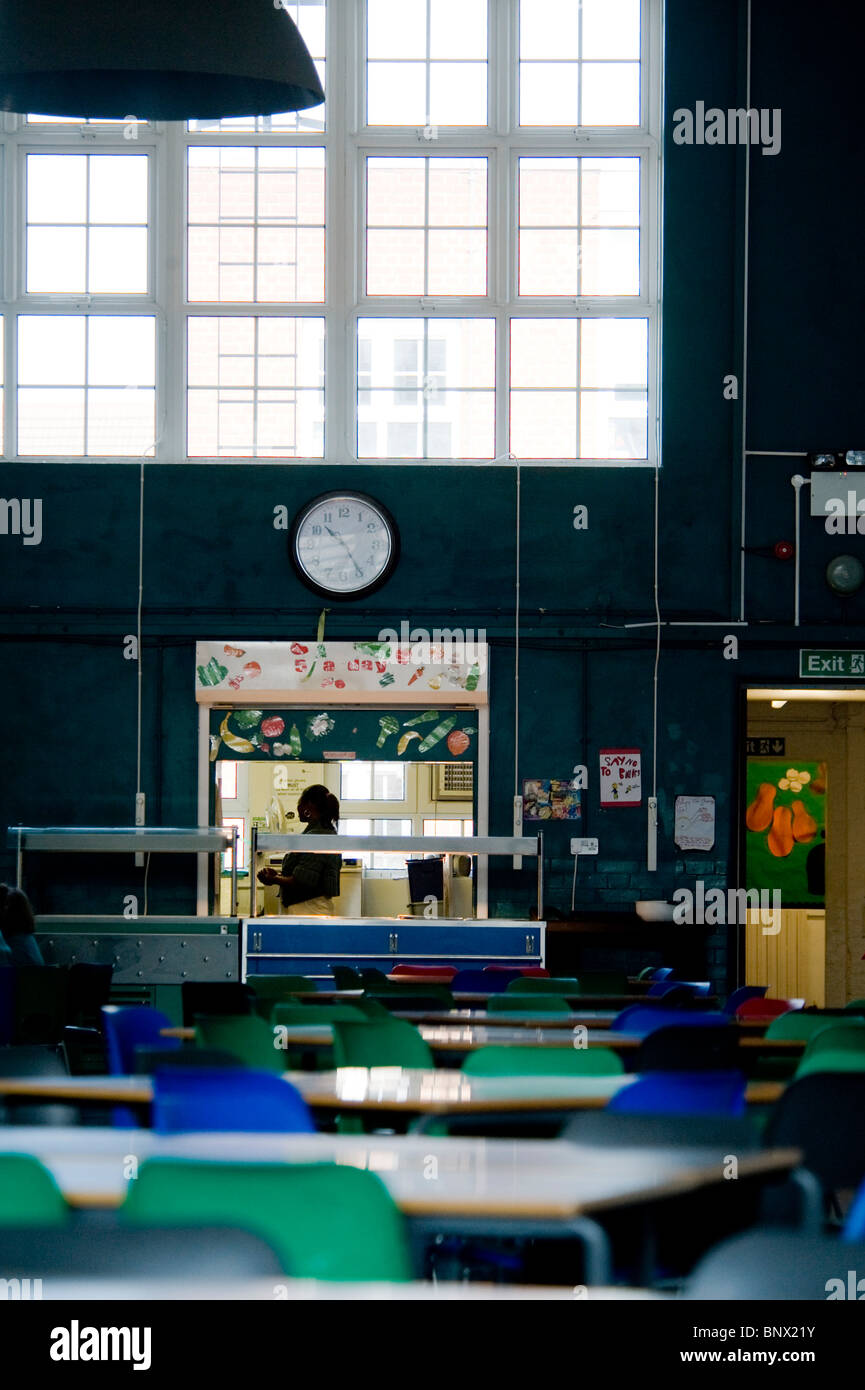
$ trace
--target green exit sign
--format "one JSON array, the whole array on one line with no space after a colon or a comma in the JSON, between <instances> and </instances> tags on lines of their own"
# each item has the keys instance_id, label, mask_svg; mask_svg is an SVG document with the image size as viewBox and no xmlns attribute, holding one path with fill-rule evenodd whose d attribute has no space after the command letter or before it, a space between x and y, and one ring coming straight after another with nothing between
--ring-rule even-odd
<instances>
[{"instance_id":1,"label":"green exit sign","mask_svg":"<svg viewBox=\"0 0 865 1390\"><path fill-rule=\"evenodd\" d=\"M820 679L865 678L865 650L841 649L812 650L800 649L799 674L801 678Z\"/></svg>"}]
</instances>

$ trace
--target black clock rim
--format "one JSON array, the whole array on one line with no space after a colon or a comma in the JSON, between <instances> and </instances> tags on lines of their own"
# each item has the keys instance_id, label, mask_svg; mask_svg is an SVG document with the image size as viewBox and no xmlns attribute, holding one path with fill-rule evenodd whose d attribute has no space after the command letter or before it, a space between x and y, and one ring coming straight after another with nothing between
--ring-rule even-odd
<instances>
[{"instance_id":1,"label":"black clock rim","mask_svg":"<svg viewBox=\"0 0 865 1390\"><path fill-rule=\"evenodd\" d=\"M387 507L372 495L352 489L335 489L316 496L307 501L295 515L288 538L289 555L297 576L306 587L319 596L345 603L357 602L382 588L390 579L400 559L400 534L396 521ZM309 512L322 503L337 498L347 498L370 505L378 511L389 530L391 538L391 554L383 571L373 582L349 593L337 592L312 580L304 570L298 557L296 541L299 530Z\"/></svg>"}]
</instances>

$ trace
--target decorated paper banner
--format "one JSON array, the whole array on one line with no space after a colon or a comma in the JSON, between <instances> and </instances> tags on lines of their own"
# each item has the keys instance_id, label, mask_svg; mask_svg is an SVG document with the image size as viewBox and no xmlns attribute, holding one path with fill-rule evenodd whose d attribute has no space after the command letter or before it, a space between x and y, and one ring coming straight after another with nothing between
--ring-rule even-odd
<instances>
[{"instance_id":1,"label":"decorated paper banner","mask_svg":"<svg viewBox=\"0 0 865 1390\"><path fill-rule=\"evenodd\" d=\"M477 717L474 710L404 708L391 710L300 707L267 708L240 706L210 710L210 759L288 761L316 764L329 761L370 760L417 762L475 762L477 757Z\"/></svg>"},{"instance_id":2,"label":"decorated paper banner","mask_svg":"<svg viewBox=\"0 0 865 1390\"><path fill-rule=\"evenodd\" d=\"M415 645L386 642L200 642L196 644L196 701L211 705L276 703L334 704L355 702L360 694L366 703L468 704L481 705L488 703L487 643L429 643L424 650ZM419 653L425 658L421 663L415 660Z\"/></svg>"},{"instance_id":3,"label":"decorated paper banner","mask_svg":"<svg viewBox=\"0 0 865 1390\"><path fill-rule=\"evenodd\" d=\"M577 820L581 819L581 792L573 787L572 781L551 779L528 779L523 781L523 820L543 820L554 819Z\"/></svg>"},{"instance_id":4,"label":"decorated paper banner","mask_svg":"<svg viewBox=\"0 0 865 1390\"><path fill-rule=\"evenodd\" d=\"M600 750L600 803L602 808L625 806L638 806L641 802L641 754L638 748Z\"/></svg>"},{"instance_id":5,"label":"decorated paper banner","mask_svg":"<svg viewBox=\"0 0 865 1390\"><path fill-rule=\"evenodd\" d=\"M708 851L715 845L715 800L713 796L694 796L684 795L676 797L675 806L674 840L677 846L684 850Z\"/></svg>"}]
</instances>

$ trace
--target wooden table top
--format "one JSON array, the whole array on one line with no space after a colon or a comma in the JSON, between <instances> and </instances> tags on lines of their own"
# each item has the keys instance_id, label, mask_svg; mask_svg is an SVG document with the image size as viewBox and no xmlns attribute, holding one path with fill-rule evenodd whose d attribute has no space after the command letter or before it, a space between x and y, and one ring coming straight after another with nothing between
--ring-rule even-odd
<instances>
[{"instance_id":1,"label":"wooden table top","mask_svg":"<svg viewBox=\"0 0 865 1390\"><path fill-rule=\"evenodd\" d=\"M114 1302L183 1301L323 1301L327 1302L454 1301L559 1301L574 1303L575 1294L572 1286L501 1285L453 1281L389 1283L375 1282L316 1281L276 1276L245 1281L139 1279L43 1279L41 1301L61 1301L73 1303L84 1301ZM647 1289L612 1286L588 1286L579 1296L581 1301L670 1301L671 1295Z\"/></svg>"},{"instance_id":2,"label":"wooden table top","mask_svg":"<svg viewBox=\"0 0 865 1390\"><path fill-rule=\"evenodd\" d=\"M129 1171L130 1154L140 1163L154 1157L248 1163L341 1162L377 1173L402 1211L411 1217L456 1214L562 1219L673 1197L724 1182L724 1167L714 1149L636 1146L612 1148L551 1139L529 1140L441 1138L428 1135L386 1136L212 1134L156 1135L152 1131L89 1127L5 1127L3 1151L32 1153L50 1169L68 1201L79 1207L118 1206L135 1177ZM802 1157L796 1149L754 1151L739 1156L739 1177L768 1176L793 1169Z\"/></svg>"}]
</instances>

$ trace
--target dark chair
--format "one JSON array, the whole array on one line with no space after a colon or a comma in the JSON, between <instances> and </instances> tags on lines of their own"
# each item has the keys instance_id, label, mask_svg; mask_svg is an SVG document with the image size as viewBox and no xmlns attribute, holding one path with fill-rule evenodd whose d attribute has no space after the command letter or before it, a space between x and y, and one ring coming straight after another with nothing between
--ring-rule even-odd
<instances>
[{"instance_id":1,"label":"dark chair","mask_svg":"<svg viewBox=\"0 0 865 1390\"><path fill-rule=\"evenodd\" d=\"M454 1007L452 992L448 987L432 985L403 986L395 985L383 990L372 988L367 991L367 998L380 1003L391 1012L437 1012L448 1011Z\"/></svg>"},{"instance_id":2,"label":"dark chair","mask_svg":"<svg viewBox=\"0 0 865 1390\"><path fill-rule=\"evenodd\" d=\"M182 987L183 1026L192 1026L197 1015L248 1015L255 1011L255 992L250 986L235 982L183 982Z\"/></svg>"},{"instance_id":3,"label":"dark chair","mask_svg":"<svg viewBox=\"0 0 865 1390\"><path fill-rule=\"evenodd\" d=\"M355 990L363 987L363 982L359 971L350 966L337 964L330 964L329 968L333 977L334 985L337 990Z\"/></svg>"},{"instance_id":4,"label":"dark chair","mask_svg":"<svg viewBox=\"0 0 865 1390\"><path fill-rule=\"evenodd\" d=\"M59 1043L66 1022L67 1006L68 972L64 966L34 966L15 967L15 995L13 1040L18 1043Z\"/></svg>"},{"instance_id":5,"label":"dark chair","mask_svg":"<svg viewBox=\"0 0 865 1390\"><path fill-rule=\"evenodd\" d=\"M803 1164L819 1180L828 1199L837 1191L857 1188L865 1172L865 1072L828 1073L807 1075L788 1086L771 1110L765 1133L765 1146L800 1148L804 1153Z\"/></svg>"},{"instance_id":6,"label":"dark chair","mask_svg":"<svg viewBox=\"0 0 865 1390\"><path fill-rule=\"evenodd\" d=\"M493 993L504 992L513 979L519 978L519 972L491 971L476 969L459 971L452 979L450 987L454 993L463 992L476 993Z\"/></svg>"},{"instance_id":7,"label":"dark chair","mask_svg":"<svg viewBox=\"0 0 865 1390\"><path fill-rule=\"evenodd\" d=\"M72 1026L91 1028L98 1028L101 1008L109 1003L111 985L114 967L108 964L75 963L68 968L67 1004L66 1023Z\"/></svg>"},{"instance_id":8,"label":"dark chair","mask_svg":"<svg viewBox=\"0 0 865 1390\"><path fill-rule=\"evenodd\" d=\"M671 1071L736 1070L739 1064L738 1035L735 1028L729 1024L712 1026L673 1025L659 1028L645 1037L636 1054L633 1066L634 1072Z\"/></svg>"},{"instance_id":9,"label":"dark chair","mask_svg":"<svg viewBox=\"0 0 865 1390\"><path fill-rule=\"evenodd\" d=\"M822 1301L860 1297L855 1288L858 1272L865 1268L865 1244L840 1246L837 1238L814 1234L753 1230L729 1240L711 1250L698 1264L685 1287L684 1298L693 1301ZM853 1276L853 1291L849 1289L848 1270L858 1271Z\"/></svg>"},{"instance_id":10,"label":"dark chair","mask_svg":"<svg viewBox=\"0 0 865 1390\"><path fill-rule=\"evenodd\" d=\"M617 1112L606 1108L577 1111L564 1127L560 1138L575 1143L614 1148L637 1147L686 1148L716 1149L720 1165L731 1155L758 1150L762 1142L759 1128L749 1116L660 1114L644 1114Z\"/></svg>"},{"instance_id":11,"label":"dark chair","mask_svg":"<svg viewBox=\"0 0 865 1390\"><path fill-rule=\"evenodd\" d=\"M61 1051L69 1074L74 1076L93 1075L103 1075L108 1071L106 1052L105 1039L101 1031L96 1028L73 1026L69 1025L63 1029Z\"/></svg>"},{"instance_id":12,"label":"dark chair","mask_svg":"<svg viewBox=\"0 0 865 1390\"><path fill-rule=\"evenodd\" d=\"M580 993L588 995L626 995L629 991L629 985L627 973L623 970L585 971L581 969L579 973Z\"/></svg>"},{"instance_id":13,"label":"dark chair","mask_svg":"<svg viewBox=\"0 0 865 1390\"><path fill-rule=\"evenodd\" d=\"M23 1270L32 1278L86 1278L184 1280L244 1280L281 1274L281 1263L271 1247L261 1237L231 1226L124 1227L116 1224L113 1217L105 1220L75 1218L62 1227L0 1228L0 1268L12 1272Z\"/></svg>"}]
</instances>

